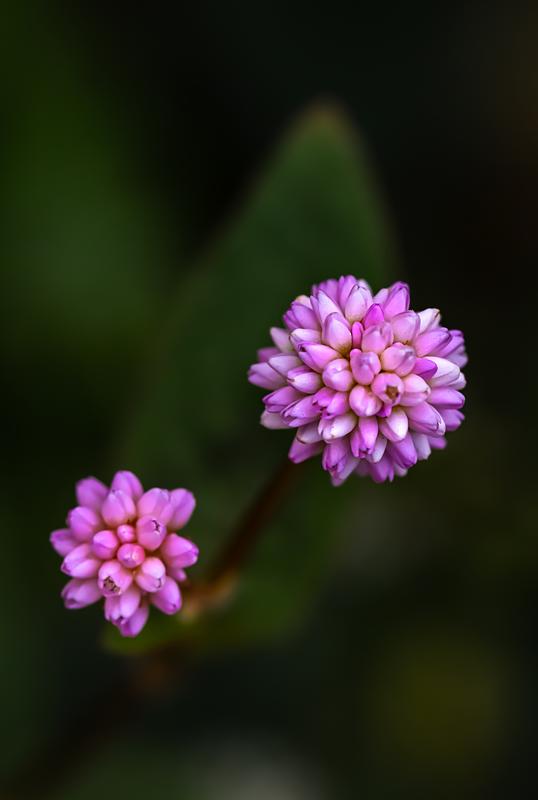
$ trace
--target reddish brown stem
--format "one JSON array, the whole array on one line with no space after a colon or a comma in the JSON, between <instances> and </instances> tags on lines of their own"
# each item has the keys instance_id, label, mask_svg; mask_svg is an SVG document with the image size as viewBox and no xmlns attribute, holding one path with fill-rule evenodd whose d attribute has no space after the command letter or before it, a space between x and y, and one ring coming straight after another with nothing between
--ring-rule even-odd
<instances>
[{"instance_id":1,"label":"reddish brown stem","mask_svg":"<svg viewBox=\"0 0 538 800\"><path fill-rule=\"evenodd\" d=\"M209 574L209 582L218 581L224 576L238 573L254 549L262 531L273 515L292 485L296 480L300 471L300 467L287 460L280 466L269 481L265 484L257 497L244 514L213 566Z\"/></svg>"}]
</instances>

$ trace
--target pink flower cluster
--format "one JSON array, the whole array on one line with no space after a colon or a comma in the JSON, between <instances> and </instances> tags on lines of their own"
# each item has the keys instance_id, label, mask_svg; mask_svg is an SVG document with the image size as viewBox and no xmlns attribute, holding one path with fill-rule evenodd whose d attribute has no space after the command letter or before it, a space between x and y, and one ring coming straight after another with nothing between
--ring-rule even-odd
<instances>
[{"instance_id":1,"label":"pink flower cluster","mask_svg":"<svg viewBox=\"0 0 538 800\"><path fill-rule=\"evenodd\" d=\"M322 467L329 472L335 485L339 485L353 472L371 476L377 483L403 474L419 460L428 458L432 449L442 449L446 444L445 433L456 429L462 423L465 379L460 370L466 363L463 333L441 326L439 310L430 308L417 313L409 309L410 296L407 284L399 282L373 295L368 283L351 275L314 286L310 296L298 296L284 316L285 328L270 329L274 345L258 352L259 361L250 368L249 381L271 391L263 398L266 409L260 422L267 428L291 428L297 431L288 456L293 462L300 462L322 452Z\"/></svg>"},{"instance_id":2,"label":"pink flower cluster","mask_svg":"<svg viewBox=\"0 0 538 800\"><path fill-rule=\"evenodd\" d=\"M145 493L138 478L132 472L120 471L115 474L110 488L93 476L82 480L76 486L77 506L68 512L67 527L53 532L49 540L57 553L64 559L60 569L72 579L63 588L62 596L67 609L79 609L104 598L105 619L115 624L123 636L137 636L148 619L150 603L165 614L174 614L180 609L182 600L178 583L186 579L185 569L197 562L198 550L194 543L174 533L186 525L195 507L195 500L192 493L182 488L170 491L154 487Z\"/></svg>"}]
</instances>

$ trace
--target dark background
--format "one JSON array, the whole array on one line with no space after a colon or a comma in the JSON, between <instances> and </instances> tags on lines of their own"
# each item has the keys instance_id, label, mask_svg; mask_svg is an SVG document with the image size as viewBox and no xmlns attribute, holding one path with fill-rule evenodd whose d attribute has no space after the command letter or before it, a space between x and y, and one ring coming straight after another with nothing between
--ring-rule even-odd
<instances>
[{"instance_id":1,"label":"dark background","mask_svg":"<svg viewBox=\"0 0 538 800\"><path fill-rule=\"evenodd\" d=\"M2 775L39 779L36 757L52 746L53 797L84 798L105 793L144 797L153 790L184 798L341 798L533 796L538 715L538 552L534 463L536 209L538 158L538 10L530 3L403 4L213 3L180 4L173 12L152 4L27 3L7 7L1 57L4 285L2 314L5 370L3 525L2 684ZM345 496L352 508L309 611L284 634L229 645L186 661L171 690L159 690L127 713L111 704L95 722L94 741L70 772L54 742L69 734L81 710L132 671L136 659L103 648L97 608L70 615L62 609L58 596L62 583L47 537L73 502L72 486L80 476L93 472L108 481L116 468L137 468L149 485L177 481L215 499L219 492L204 488L203 468L181 464L179 480L171 450L189 446L180 440L153 440L150 426L141 446L122 445L139 391L148 392L146 364L163 343L172 294L186 297L204 254L211 252L247 200L256 176L298 114L319 101L340 107L362 134L390 215L399 254L397 276L410 281L414 307L440 305L447 324L464 329L469 348L467 421L446 450L393 486L376 487L363 480L329 493L319 525L330 540L334 506ZM252 434L260 449L253 468L261 473L267 437L254 430L260 403L255 389L244 388L249 417L232 456L225 434L215 444L200 442L213 469L224 473ZM247 353L266 343L258 338L292 298L275 290L278 304L260 294L260 329L244 332ZM286 435L273 435L271 459L286 453ZM227 358L228 345L216 331L214 359ZM334 275L329 258L325 270L313 269L310 282ZM216 401L210 428L227 428ZM204 524L226 512L208 502ZM241 295L222 316L241 314ZM192 537L211 533L193 521ZM262 280L253 262L250 281ZM116 458L135 452L128 464Z\"/></svg>"}]
</instances>

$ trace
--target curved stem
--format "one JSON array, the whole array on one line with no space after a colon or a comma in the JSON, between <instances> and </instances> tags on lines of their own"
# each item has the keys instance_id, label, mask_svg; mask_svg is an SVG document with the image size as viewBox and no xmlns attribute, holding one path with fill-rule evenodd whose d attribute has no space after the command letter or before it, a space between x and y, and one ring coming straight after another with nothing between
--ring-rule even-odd
<instances>
[{"instance_id":1,"label":"curved stem","mask_svg":"<svg viewBox=\"0 0 538 800\"><path fill-rule=\"evenodd\" d=\"M268 523L298 475L300 468L286 458L271 478L262 488L255 500L249 507L233 532L214 564L209 574L209 582L221 579L224 575L237 573L242 567L252 552L266 524Z\"/></svg>"}]
</instances>

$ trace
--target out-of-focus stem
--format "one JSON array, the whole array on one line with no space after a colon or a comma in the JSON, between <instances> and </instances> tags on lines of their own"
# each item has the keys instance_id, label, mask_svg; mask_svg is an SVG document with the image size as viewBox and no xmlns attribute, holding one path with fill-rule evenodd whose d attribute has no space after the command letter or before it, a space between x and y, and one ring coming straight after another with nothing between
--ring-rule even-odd
<instances>
[{"instance_id":1,"label":"out-of-focus stem","mask_svg":"<svg viewBox=\"0 0 538 800\"><path fill-rule=\"evenodd\" d=\"M301 466L295 465L286 459L263 487L241 518L210 569L205 581L187 588L185 612L197 615L208 608L219 604L230 595L240 576L243 567L252 554L266 526L270 521L301 472Z\"/></svg>"}]
</instances>

